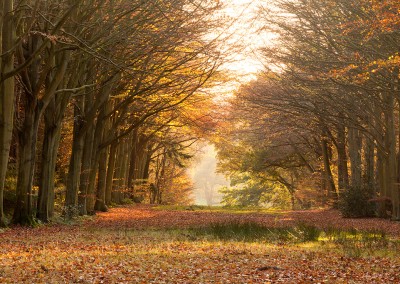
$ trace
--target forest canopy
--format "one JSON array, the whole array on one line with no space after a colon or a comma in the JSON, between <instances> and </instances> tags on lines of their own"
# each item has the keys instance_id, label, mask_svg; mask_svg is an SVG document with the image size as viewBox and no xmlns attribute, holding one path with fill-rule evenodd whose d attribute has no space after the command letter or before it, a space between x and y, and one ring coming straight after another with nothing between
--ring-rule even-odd
<instances>
[{"instance_id":1,"label":"forest canopy","mask_svg":"<svg viewBox=\"0 0 400 284\"><path fill-rule=\"evenodd\" d=\"M399 173L399 123L400 7L399 1L339 0L278 0L261 7L257 16L260 20L260 31L274 33L273 43L261 48L260 57L265 67L252 82L242 86L233 98L219 122L222 133L216 140L221 160L220 169L235 179L244 183L241 190L228 191L230 203L242 204L244 196L247 203L257 205L267 192L272 193L274 188L283 187L290 195L293 208L307 208L313 205L329 204L340 207L345 216L367 216L377 214L383 217L400 218ZM260 179L265 190L253 184Z\"/></svg>"},{"instance_id":2,"label":"forest canopy","mask_svg":"<svg viewBox=\"0 0 400 284\"><path fill-rule=\"evenodd\" d=\"M0 170L0 217L2 225L6 223L5 214L12 214L12 222L16 224L34 224L37 220L48 222L54 215L55 206L61 207L66 218L93 213L97 210L105 210L112 204L119 204L129 199L139 201L146 197L151 202L160 202L164 197L175 202L188 202L191 183L182 168L190 157L187 150L199 137L204 128L210 123L206 110L212 105L206 90L215 84L223 58L221 52L223 35L210 36L210 30L217 30L220 20L215 14L223 5L215 1L179 0L168 1L86 0L79 1L1 0L0 31L1 76L0 85ZM179 184L179 190L173 194L168 193L172 184Z\"/></svg>"}]
</instances>

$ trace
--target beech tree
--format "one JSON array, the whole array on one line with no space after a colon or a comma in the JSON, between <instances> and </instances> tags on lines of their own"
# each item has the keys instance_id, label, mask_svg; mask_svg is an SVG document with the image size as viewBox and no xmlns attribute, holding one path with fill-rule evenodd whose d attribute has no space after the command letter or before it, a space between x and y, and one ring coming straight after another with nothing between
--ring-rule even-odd
<instances>
[{"instance_id":1,"label":"beech tree","mask_svg":"<svg viewBox=\"0 0 400 284\"><path fill-rule=\"evenodd\" d=\"M395 119L398 112L398 63L397 58L399 34L394 27L398 23L397 4L389 1L382 5L366 1L287 1L276 1L276 5L273 9L264 8L261 12L266 23L264 28L278 35L277 46L263 48L265 65L272 68L258 77L257 81L239 91L243 107L236 103L234 110L243 110L248 117L251 109L257 108L266 118L268 131L281 128L279 141L294 148L307 145L313 145L315 156L300 151L301 168L309 169L309 175L314 176L314 171L321 172L321 182L328 199L347 198L342 193L359 190L366 197L365 206L372 207L381 200L390 199L393 203L392 218L399 219L398 206L397 142L398 126ZM268 164L267 160L273 155L267 151L263 159L263 164ZM275 147L273 142L266 143L267 149ZM288 171L297 177L296 168ZM284 168L286 162L282 161L279 165ZM277 117L279 121L274 121L271 116ZM271 141L271 135L264 138Z\"/></svg>"},{"instance_id":2,"label":"beech tree","mask_svg":"<svg viewBox=\"0 0 400 284\"><path fill-rule=\"evenodd\" d=\"M193 26L188 25L180 31L179 27L197 13L198 6L193 10L189 9L182 14L182 18L176 18L176 22L172 22L169 18L165 18L166 13L174 13L174 9L182 8L170 6L171 11L164 9L160 16L163 20L156 23L161 27L154 30L157 36L144 29L149 39L143 47L152 51L148 53L138 52L144 56L143 60L134 57L135 63L131 68L137 68L137 72L130 73L121 79L115 94L110 94L110 100L114 101L114 107L104 118L111 117L110 132L104 136L106 139L93 148L91 140L83 142L85 146L93 149L82 152L90 156L83 158L82 167L77 173L82 172L80 183L80 193L81 199L79 206L82 214L93 212L95 192L94 188L97 171L97 163L103 148L110 146L109 166L106 175L103 167L102 178L106 177L106 181L101 184L102 188L97 190L105 199L105 203L98 198L97 207L105 209L104 204L108 204L112 201L120 203L123 198L121 191L132 187L132 180L143 179L148 175L143 169L148 168L148 158L143 155L147 146L148 138L139 136L137 130L150 118L172 109L188 100L215 74L219 55L212 50L215 43L207 43L201 38L205 31L204 26L194 21ZM197 15L199 20L206 20L205 12L210 10L205 9ZM67 206L72 208L77 205L75 200L67 200ZM191 32L191 37L181 38L181 32ZM97 117L95 123L102 123L101 118ZM96 135L94 141L100 141L101 137ZM94 132L87 137L92 140ZM134 142L132 151L127 151ZM140 165L145 165L140 167L140 172L135 169ZM134 75L138 75L132 81L130 77ZM117 180L113 190L113 179ZM93 125L92 131L99 129ZM103 157L107 157L107 152L103 152ZM83 162L93 159L93 163ZM161 29L166 31L161 33L161 38L159 34ZM212 5L211 9L216 9L217 6ZM91 206L85 209L89 201ZM69 169L72 174L74 166Z\"/></svg>"},{"instance_id":3,"label":"beech tree","mask_svg":"<svg viewBox=\"0 0 400 284\"><path fill-rule=\"evenodd\" d=\"M0 225L4 226L6 222L4 214L3 203L3 194L7 168L12 136L14 109L14 91L15 83L13 74L14 70L14 64L16 33L15 21L14 1L10 0L0 2L0 53L1 57L0 64L0 128L0 155L1 159L0 164Z\"/></svg>"},{"instance_id":4,"label":"beech tree","mask_svg":"<svg viewBox=\"0 0 400 284\"><path fill-rule=\"evenodd\" d=\"M64 123L73 131L68 177L66 181L65 216L71 217L77 214L92 214L95 209L106 210L111 200L113 186L123 190L132 186L132 180L148 177L152 150L154 142L152 132L160 132L165 126L153 127L147 122L164 114L164 126L180 117L170 112L197 95L215 75L222 58L217 48L221 40L219 36L212 38L204 36L219 22L210 15L220 8L220 4L213 1L192 1L178 0L167 3L156 1L68 1L19 1L16 8L13 1L1 1L0 49L1 59L1 111L0 130L1 134L0 209L1 224L5 225L2 197L13 128L17 134L18 175L16 193L17 198L12 222L20 224L34 224L36 218L47 223L54 215L54 184L56 175L57 157ZM134 176L137 164L141 164L141 176ZM43 137L38 134L41 123L45 129ZM35 197L34 185L39 187L37 203ZM39 146L42 159L36 161ZM14 104L16 121L14 125Z\"/></svg>"}]
</instances>

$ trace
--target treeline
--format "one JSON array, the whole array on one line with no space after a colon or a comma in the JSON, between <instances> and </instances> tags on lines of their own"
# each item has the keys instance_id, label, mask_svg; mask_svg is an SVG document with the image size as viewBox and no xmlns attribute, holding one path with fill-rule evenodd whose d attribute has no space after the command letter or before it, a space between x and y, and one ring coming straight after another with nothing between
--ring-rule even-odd
<instances>
[{"instance_id":1,"label":"treeline","mask_svg":"<svg viewBox=\"0 0 400 284\"><path fill-rule=\"evenodd\" d=\"M218 24L218 19L212 14L221 7L217 1L177 0L168 1L150 0L65 0L55 1L33 0L5 0L0 2L0 217L2 226L6 224L2 193L11 191L16 197L11 222L17 224L34 224L37 219L46 222L54 216L55 184L65 184L65 195L63 199L63 213L66 218L92 213L96 210L107 210L108 205L121 202L127 197L140 199L137 193L151 177L154 184L147 186L150 202L162 202L162 192L167 180L181 186L178 197L186 198L190 185L180 167L188 156L185 150L197 139L195 131L208 121L202 110L207 109L207 96L205 91L211 84L221 60L218 50L219 36L212 38L208 32Z\"/></svg>"},{"instance_id":2,"label":"treeline","mask_svg":"<svg viewBox=\"0 0 400 284\"><path fill-rule=\"evenodd\" d=\"M262 60L266 67L256 80L242 87L231 103L224 122L226 139L232 139L234 143L228 144L220 140L218 144L222 161L221 168L231 175L238 186L225 191L225 201L229 203L249 203L253 204L283 201L274 194L284 188L290 197L285 198L295 207L305 207L327 203L338 205L346 216L361 216L377 214L383 217L390 215L393 219L400 220L400 204L399 105L400 29L399 2L391 0L381 1L357 0L278 0L273 7L263 7L258 15L264 23L260 30L275 33L274 43L262 49Z\"/></svg>"}]
</instances>

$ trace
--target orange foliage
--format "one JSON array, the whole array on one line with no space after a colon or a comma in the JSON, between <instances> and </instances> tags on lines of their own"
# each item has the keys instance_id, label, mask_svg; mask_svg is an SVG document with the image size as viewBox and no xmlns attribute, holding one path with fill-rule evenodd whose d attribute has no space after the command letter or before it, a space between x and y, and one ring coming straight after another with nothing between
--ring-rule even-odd
<instances>
[{"instance_id":1,"label":"orange foliage","mask_svg":"<svg viewBox=\"0 0 400 284\"><path fill-rule=\"evenodd\" d=\"M363 14L357 20L348 22L341 25L344 35L348 35L352 33L363 35L363 42L366 43L372 40L376 40L380 45L385 46L385 37L381 37L393 33L397 33L400 28L400 1L396 0L362 0L356 1L353 5L358 7ZM396 68L400 68L400 52L392 50L383 57L379 58L378 57L372 58L367 54L364 55L357 51L353 53L353 56L345 59L352 63L343 68L332 70L328 76L335 78L342 77L353 80L356 83L362 83L370 79L371 75L383 69L392 71ZM375 46L377 43L373 43Z\"/></svg>"}]
</instances>

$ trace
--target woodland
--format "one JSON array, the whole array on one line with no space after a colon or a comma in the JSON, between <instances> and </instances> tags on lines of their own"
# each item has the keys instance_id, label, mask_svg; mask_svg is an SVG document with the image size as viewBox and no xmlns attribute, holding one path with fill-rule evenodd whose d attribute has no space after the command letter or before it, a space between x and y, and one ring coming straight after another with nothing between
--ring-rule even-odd
<instances>
[{"instance_id":1,"label":"woodland","mask_svg":"<svg viewBox=\"0 0 400 284\"><path fill-rule=\"evenodd\" d=\"M223 12L234 1L192 0L0 0L0 228L0 282L59 283L308 283L319 282L350 283L397 283L400 265L398 257L400 229L400 2L396 0L286 0L254 1L256 9L251 19L252 29L264 44L251 52L263 66L250 80L240 81L238 74L226 68L245 47L232 29L246 9L237 18ZM215 146L218 159L218 171L229 179L231 185L220 187L224 207L206 208L194 205L193 192L195 186L187 170L195 162L203 143Z\"/></svg>"}]
</instances>

